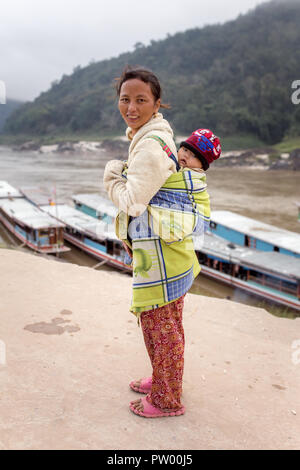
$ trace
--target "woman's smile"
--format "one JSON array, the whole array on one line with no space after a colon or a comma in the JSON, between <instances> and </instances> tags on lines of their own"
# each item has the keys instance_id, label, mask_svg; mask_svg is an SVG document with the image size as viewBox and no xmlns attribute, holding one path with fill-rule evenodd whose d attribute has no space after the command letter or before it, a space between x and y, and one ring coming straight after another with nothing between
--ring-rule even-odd
<instances>
[{"instance_id":1,"label":"woman's smile","mask_svg":"<svg viewBox=\"0 0 300 470\"><path fill-rule=\"evenodd\" d=\"M138 117L140 116L133 116L127 115L127 119L130 121L135 121L140 118Z\"/></svg>"}]
</instances>

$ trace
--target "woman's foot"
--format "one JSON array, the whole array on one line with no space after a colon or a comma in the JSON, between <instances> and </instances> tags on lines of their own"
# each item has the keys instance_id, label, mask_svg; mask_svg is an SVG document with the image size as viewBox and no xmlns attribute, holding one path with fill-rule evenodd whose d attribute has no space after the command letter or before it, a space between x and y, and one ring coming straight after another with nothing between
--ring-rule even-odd
<instances>
[{"instance_id":1,"label":"woman's foot","mask_svg":"<svg viewBox=\"0 0 300 470\"><path fill-rule=\"evenodd\" d=\"M144 409L144 405L143 407L142 400L140 399L136 399L138 400L135 400L131 402L130 401L130 406L131 404L133 408L137 411L143 411Z\"/></svg>"},{"instance_id":2,"label":"woman's foot","mask_svg":"<svg viewBox=\"0 0 300 470\"><path fill-rule=\"evenodd\" d=\"M157 408L152 405L147 401L146 397L130 402L130 408L132 412L140 416L148 418L164 417L173 416L177 416L181 415L185 413L185 409L184 405L181 409L174 411L163 411Z\"/></svg>"},{"instance_id":3,"label":"woman's foot","mask_svg":"<svg viewBox=\"0 0 300 470\"><path fill-rule=\"evenodd\" d=\"M130 383L130 387L133 391L146 394L150 392L151 391L152 381L152 377L146 377L148 378L143 378L139 380L135 381L133 381Z\"/></svg>"}]
</instances>

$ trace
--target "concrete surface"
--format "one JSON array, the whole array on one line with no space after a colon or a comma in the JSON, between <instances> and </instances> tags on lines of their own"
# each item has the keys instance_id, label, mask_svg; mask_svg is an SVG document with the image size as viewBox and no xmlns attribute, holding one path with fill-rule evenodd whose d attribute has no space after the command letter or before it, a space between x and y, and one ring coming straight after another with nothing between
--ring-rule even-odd
<instances>
[{"instance_id":1,"label":"concrete surface","mask_svg":"<svg viewBox=\"0 0 300 470\"><path fill-rule=\"evenodd\" d=\"M0 249L0 449L206 449L298 449L300 437L300 327L300 320L279 319L262 310L228 301L187 294L185 303L184 318L186 346L183 402L187 409L186 415L178 417L147 419L133 415L128 407L129 401L140 396L129 389L129 381L149 374L150 367L141 332L128 308L131 296L131 280L129 276L48 260L22 252Z\"/></svg>"}]
</instances>

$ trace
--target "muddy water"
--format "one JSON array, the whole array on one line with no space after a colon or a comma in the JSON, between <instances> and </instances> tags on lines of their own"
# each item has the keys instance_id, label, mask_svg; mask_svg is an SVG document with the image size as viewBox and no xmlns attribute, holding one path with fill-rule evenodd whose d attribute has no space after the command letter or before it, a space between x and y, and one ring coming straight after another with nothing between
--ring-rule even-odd
<instances>
[{"instance_id":1,"label":"muddy water","mask_svg":"<svg viewBox=\"0 0 300 470\"><path fill-rule=\"evenodd\" d=\"M207 179L211 202L212 210L229 210L299 233L300 225L297 220L297 209L295 202L300 200L299 185L299 173L287 171L271 171L259 169L235 168L211 168L207 171ZM41 154L37 152L16 152L8 148L0 146L0 180L4 180L16 187L34 187L49 190L57 201L72 204L71 195L81 192L98 192L102 195L106 196L102 183L103 173L106 162L114 157L102 151L96 153L68 154ZM240 302L263 307L274 314L282 316L293 316L293 312L285 308L280 308L258 299L210 280L200 275L195 281L190 292L214 297L227 298ZM72 247L72 251L63 255L64 260L74 263L93 267L98 261ZM0 224L0 246L2 238L7 244L12 242L4 229ZM113 268L103 266L103 270L109 270Z\"/></svg>"},{"instance_id":2,"label":"muddy water","mask_svg":"<svg viewBox=\"0 0 300 470\"><path fill-rule=\"evenodd\" d=\"M288 171L253 170L239 167L234 169L230 168L218 169L211 167L207 172L207 179L211 201L212 209L224 210L228 210L289 230L300 233L300 224L297 220L298 211L295 202L300 202L300 176L299 172Z\"/></svg>"}]
</instances>

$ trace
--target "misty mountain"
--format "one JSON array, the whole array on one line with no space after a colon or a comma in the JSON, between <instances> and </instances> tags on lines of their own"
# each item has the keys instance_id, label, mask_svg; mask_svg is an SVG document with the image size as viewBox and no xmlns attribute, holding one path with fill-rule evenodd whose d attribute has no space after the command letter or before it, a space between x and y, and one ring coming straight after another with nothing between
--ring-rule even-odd
<instances>
[{"instance_id":1,"label":"misty mountain","mask_svg":"<svg viewBox=\"0 0 300 470\"><path fill-rule=\"evenodd\" d=\"M210 127L220 136L252 135L269 144L277 143L286 135L300 135L300 107L292 103L292 82L300 78L300 2L289 0L283 1L275 0L264 4L230 22L197 28L168 36L165 40L153 41L148 47L138 42L133 52L124 53L115 58L93 63L86 67L76 66L70 76L65 75L51 85L51 89L12 113L6 123L5 130L6 134L26 134L32 136L74 134L96 134L103 135L123 133L125 126L118 112L116 93L114 89L114 78L118 77L126 64L139 65L152 69L160 78L163 88L163 101L171 104L172 109L162 111L176 131L185 135L200 127Z\"/></svg>"}]
</instances>

